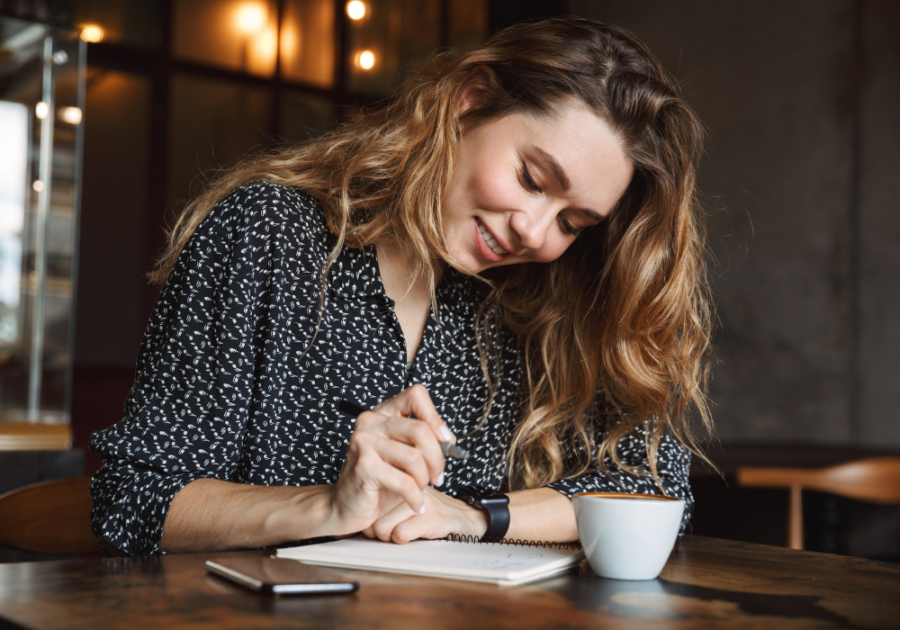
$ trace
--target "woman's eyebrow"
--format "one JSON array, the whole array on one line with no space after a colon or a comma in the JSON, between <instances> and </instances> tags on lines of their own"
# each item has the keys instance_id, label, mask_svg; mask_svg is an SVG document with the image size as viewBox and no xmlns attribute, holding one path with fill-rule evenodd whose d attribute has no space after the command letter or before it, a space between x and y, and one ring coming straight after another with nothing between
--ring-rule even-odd
<instances>
[{"instance_id":1,"label":"woman's eyebrow","mask_svg":"<svg viewBox=\"0 0 900 630\"><path fill-rule=\"evenodd\" d=\"M537 158L548 171L552 172L563 190L568 191L571 186L571 182L561 165L554 157L537 146L533 146L532 148ZM600 222L604 219L604 215L588 208L573 208L587 216L589 220Z\"/></svg>"},{"instance_id":2,"label":"woman's eyebrow","mask_svg":"<svg viewBox=\"0 0 900 630\"><path fill-rule=\"evenodd\" d=\"M551 171L564 191L568 191L571 186L570 180L558 161L554 157L543 150L540 147L534 146L533 151L546 168Z\"/></svg>"}]
</instances>

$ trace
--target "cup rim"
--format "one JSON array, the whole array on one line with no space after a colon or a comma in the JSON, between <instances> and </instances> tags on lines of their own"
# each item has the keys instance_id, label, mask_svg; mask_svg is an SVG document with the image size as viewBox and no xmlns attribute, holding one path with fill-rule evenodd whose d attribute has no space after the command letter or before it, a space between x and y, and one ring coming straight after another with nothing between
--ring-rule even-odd
<instances>
[{"instance_id":1,"label":"cup rim","mask_svg":"<svg viewBox=\"0 0 900 630\"><path fill-rule=\"evenodd\" d=\"M677 501L684 502L684 499L669 496L640 493L634 493L596 492L579 492L573 495L585 499L638 500L673 501Z\"/></svg>"}]
</instances>

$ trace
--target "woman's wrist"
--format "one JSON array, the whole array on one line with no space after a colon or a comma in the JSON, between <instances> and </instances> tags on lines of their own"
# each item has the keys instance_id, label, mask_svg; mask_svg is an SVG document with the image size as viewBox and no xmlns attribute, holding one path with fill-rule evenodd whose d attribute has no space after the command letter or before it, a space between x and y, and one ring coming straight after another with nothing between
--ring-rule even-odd
<instances>
[{"instance_id":1,"label":"woman's wrist","mask_svg":"<svg viewBox=\"0 0 900 630\"><path fill-rule=\"evenodd\" d=\"M461 534L480 538L484 536L487 531L489 526L488 515L484 510L473 507L462 501L460 501L464 521L462 527L462 531L458 532Z\"/></svg>"},{"instance_id":2,"label":"woman's wrist","mask_svg":"<svg viewBox=\"0 0 900 630\"><path fill-rule=\"evenodd\" d=\"M270 537L276 538L283 542L336 535L332 505L332 485L315 485L296 488L296 492L283 507L272 512L266 519L265 527Z\"/></svg>"}]
</instances>

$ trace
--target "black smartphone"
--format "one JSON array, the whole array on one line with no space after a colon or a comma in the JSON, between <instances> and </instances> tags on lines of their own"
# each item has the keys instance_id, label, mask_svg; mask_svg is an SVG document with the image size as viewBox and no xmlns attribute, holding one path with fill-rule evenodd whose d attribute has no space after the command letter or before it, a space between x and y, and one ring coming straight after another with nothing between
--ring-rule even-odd
<instances>
[{"instance_id":1,"label":"black smartphone","mask_svg":"<svg viewBox=\"0 0 900 630\"><path fill-rule=\"evenodd\" d=\"M352 593L358 590L359 586L357 582L320 582L315 580L314 569L295 560L263 556L252 556L207 560L205 566L209 572L252 590L262 594L273 595L300 594L339 594Z\"/></svg>"}]
</instances>

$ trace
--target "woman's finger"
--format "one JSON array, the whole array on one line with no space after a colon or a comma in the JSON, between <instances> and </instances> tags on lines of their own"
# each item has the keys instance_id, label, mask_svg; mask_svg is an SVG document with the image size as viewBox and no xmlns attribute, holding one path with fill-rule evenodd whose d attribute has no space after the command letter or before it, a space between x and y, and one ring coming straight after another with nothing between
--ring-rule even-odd
<instances>
[{"instance_id":1,"label":"woman's finger","mask_svg":"<svg viewBox=\"0 0 900 630\"><path fill-rule=\"evenodd\" d=\"M360 456L352 470L352 474L362 486L371 485L391 492L402 498L413 511L420 514L424 512L424 493L413 477L385 461L379 453L373 451Z\"/></svg>"},{"instance_id":2,"label":"woman's finger","mask_svg":"<svg viewBox=\"0 0 900 630\"><path fill-rule=\"evenodd\" d=\"M380 439L374 443L375 450L384 461L407 474L414 480L420 492L427 487L430 478L429 469L424 454L419 447L394 439Z\"/></svg>"},{"instance_id":3,"label":"woman's finger","mask_svg":"<svg viewBox=\"0 0 900 630\"><path fill-rule=\"evenodd\" d=\"M396 526L418 514L408 507L404 502L376 520L369 529L373 537L388 542L392 540L392 535Z\"/></svg>"},{"instance_id":4,"label":"woman's finger","mask_svg":"<svg viewBox=\"0 0 900 630\"><path fill-rule=\"evenodd\" d=\"M374 409L380 413L404 417L413 416L417 419L426 423L433 431L438 440L455 443L456 439L452 432L437 412L426 388L420 384L416 384L402 392L393 398L377 405Z\"/></svg>"},{"instance_id":5,"label":"woman's finger","mask_svg":"<svg viewBox=\"0 0 900 630\"><path fill-rule=\"evenodd\" d=\"M410 445L420 453L427 471L427 479L437 486L442 485L444 468L446 463L444 454L430 427L418 420L405 418L391 418L384 426L386 437L394 441Z\"/></svg>"}]
</instances>

